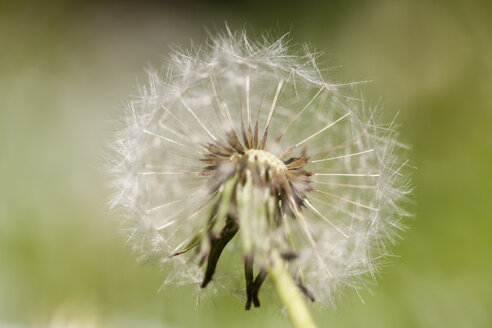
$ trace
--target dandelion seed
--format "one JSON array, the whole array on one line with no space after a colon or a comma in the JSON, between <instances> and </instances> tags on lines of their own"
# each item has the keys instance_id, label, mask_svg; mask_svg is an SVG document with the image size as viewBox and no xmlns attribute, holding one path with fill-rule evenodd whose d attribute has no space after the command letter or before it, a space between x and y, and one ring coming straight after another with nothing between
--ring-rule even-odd
<instances>
[{"instance_id":1,"label":"dandelion seed","mask_svg":"<svg viewBox=\"0 0 492 328\"><path fill-rule=\"evenodd\" d=\"M297 293L331 306L340 287L352 287L358 292L364 280L374 275L378 259L388 251L384 244L395 240L403 211L397 206L410 190L403 170L407 162L399 160L395 126L380 123L377 109L366 109L361 101L348 95L355 84L333 84L323 79L310 53L289 54L284 38L275 42L250 42L244 33L234 33L229 30L195 52L174 54L163 79L150 72L148 84L141 87L140 95L129 104L123 127L111 147L114 155L110 168L116 195L111 204L125 209L131 244L147 258L165 262L174 273L166 279L167 283L198 283L203 288L219 288L245 278L246 310L260 305L260 288L269 275L288 309L299 312L290 316L299 327L301 301L291 293ZM218 266L224 252L237 253L244 274L235 274L235 265Z\"/></svg>"}]
</instances>

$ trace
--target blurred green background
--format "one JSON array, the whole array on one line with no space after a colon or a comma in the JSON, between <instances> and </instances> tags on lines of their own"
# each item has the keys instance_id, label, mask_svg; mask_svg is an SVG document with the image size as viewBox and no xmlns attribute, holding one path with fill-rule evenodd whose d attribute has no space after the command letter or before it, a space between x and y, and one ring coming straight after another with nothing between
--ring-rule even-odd
<instances>
[{"instance_id":1,"label":"blurred green background","mask_svg":"<svg viewBox=\"0 0 492 328\"><path fill-rule=\"evenodd\" d=\"M156 267L138 265L116 229L115 218L106 211L104 177L98 172L99 153L110 132L109 119L132 93L146 65L158 66L172 43L187 47L192 39L198 44L207 36L204 27L222 29L226 20L231 27L245 27L255 36L268 29L278 36L289 30L294 41L308 43L325 53L321 66L337 81L374 80L363 91L369 102L383 104L390 116L399 111L403 141L412 145L412 163L419 168L414 174L416 217L409 220L410 229L395 252L402 257L394 258L371 293L363 292L364 304L356 298L343 301L338 310L315 309L315 317L321 327L492 327L492 10L486 1L408 1L392 0L370 1L242 1L237 3L225 1L142 2L136 5L129 2L64 1L0 2L0 327L285 327L290 325L280 311L276 297L264 297L263 308L245 313L242 298L231 296L199 299L186 287L157 292L166 274Z\"/></svg>"}]
</instances>

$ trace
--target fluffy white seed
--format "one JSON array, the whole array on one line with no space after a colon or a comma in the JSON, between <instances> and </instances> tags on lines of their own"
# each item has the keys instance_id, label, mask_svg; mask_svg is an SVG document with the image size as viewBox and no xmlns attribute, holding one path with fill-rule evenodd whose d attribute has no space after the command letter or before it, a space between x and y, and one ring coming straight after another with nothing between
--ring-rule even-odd
<instances>
[{"instance_id":1,"label":"fluffy white seed","mask_svg":"<svg viewBox=\"0 0 492 328\"><path fill-rule=\"evenodd\" d=\"M363 100L351 97L355 84L338 85L327 81L317 68L313 54L306 51L295 53L288 52L286 40L250 42L244 33L228 32L212 39L200 48L186 52L174 52L169 63L160 72L148 72L148 81L140 87L140 93L125 109L122 126L111 145L109 168L114 195L111 201L111 207L122 209L130 244L142 254L141 259L167 263L171 272L166 281L180 284L200 282L202 273L190 254L170 258L186 246L197 234L205 232L205 217L212 201L207 184L210 177L201 175L204 165L200 160L206 152L205 144L225 139L225 134L232 129L240 136L242 128L254 130L257 121L260 139L265 135L265 152L260 154L263 161L275 163L276 169L284 164L278 161L300 154L305 148L311 161L305 168L313 173L312 191L308 193L304 206L288 224L289 233L300 256L291 267L293 276L302 275L305 284L323 304L331 304L343 287L362 288L367 277L374 276L381 258L389 253L386 245L395 241L402 226L400 222L405 213L399 206L410 189L404 171L406 164L397 155L400 151L394 124L382 124L377 109L365 108ZM253 220L248 225L248 242L267 252L282 236L282 231L267 231L263 223ZM235 281L244 279L241 273L235 273L234 265L224 266L217 276L215 286L235 286ZM259 190L253 198L261 201L268 198ZM240 243L230 248L230 252L241 254Z\"/></svg>"}]
</instances>

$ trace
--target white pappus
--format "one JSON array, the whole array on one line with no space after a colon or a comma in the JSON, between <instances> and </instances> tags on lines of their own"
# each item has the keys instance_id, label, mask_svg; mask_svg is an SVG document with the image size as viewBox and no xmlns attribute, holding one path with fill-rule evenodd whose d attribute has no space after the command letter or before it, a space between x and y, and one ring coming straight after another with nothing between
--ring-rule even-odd
<instances>
[{"instance_id":1,"label":"white pappus","mask_svg":"<svg viewBox=\"0 0 492 328\"><path fill-rule=\"evenodd\" d=\"M167 263L169 267L168 283L195 283L203 288L212 281L212 288L226 286L239 280L246 281L246 308L259 305L258 292L275 254L284 260L292 277L303 294L324 304L333 305L337 295L347 287L358 289L374 276L381 258L389 254L387 246L395 242L402 227L401 219L408 214L399 206L411 189L394 122L382 124L379 109L368 108L360 97L352 97L356 84L337 84L327 81L316 65L315 56L304 48L291 54L284 37L271 43L267 37L255 42L248 40L245 33L226 30L196 50L174 51L168 63L159 71L149 71L147 82L139 88L139 95L130 101L122 117L122 125L110 145L108 168L114 193L110 205L122 211L129 242L142 255L141 259ZM236 254L237 266L217 265L222 251ZM245 275L236 271L239 264Z\"/></svg>"}]
</instances>

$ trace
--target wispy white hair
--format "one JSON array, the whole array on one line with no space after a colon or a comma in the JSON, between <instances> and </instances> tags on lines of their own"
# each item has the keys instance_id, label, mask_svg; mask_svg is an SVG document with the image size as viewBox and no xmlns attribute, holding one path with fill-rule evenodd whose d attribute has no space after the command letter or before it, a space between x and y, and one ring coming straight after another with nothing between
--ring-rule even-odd
<instances>
[{"instance_id":1,"label":"wispy white hair","mask_svg":"<svg viewBox=\"0 0 492 328\"><path fill-rule=\"evenodd\" d=\"M300 217L288 223L299 256L291 268L300 271L307 286L322 304L332 304L345 287L360 289L375 276L382 258L389 254L388 246L396 241L402 228L401 218L408 214L399 206L411 189L405 171L406 161L401 159L402 145L398 143L395 123L382 124L380 109L368 107L358 94L357 83L337 84L328 80L317 67L315 55L304 47L292 53L285 36L272 42L268 36L254 42L248 39L245 32L228 31L212 38L205 44L189 51L175 50L161 70L148 70L148 81L139 87L139 93L122 112L122 126L110 146L109 169L114 194L110 206L121 210L130 244L141 253L141 258L167 264L170 273L165 283L198 283L203 273L190 255L171 257L205 229L205 214L210 206L207 184L208 178L199 174L204 165L200 160L205 152L204 144L223 138L228 130L241 131L241 122L252 127L257 119L261 132L268 127L267 147L277 156L290 147L298 154L305 148L311 160L307 167L313 174L313 191L309 193ZM227 282L242 280L242 275L233 276L234 265L230 265L226 272L218 272L214 287L235 285ZM230 252L241 252L239 247L231 247ZM257 245L268 241L263 240L253 240ZM282 136L278 142L273 142L276 136ZM253 236L266 236L259 231Z\"/></svg>"}]
</instances>

